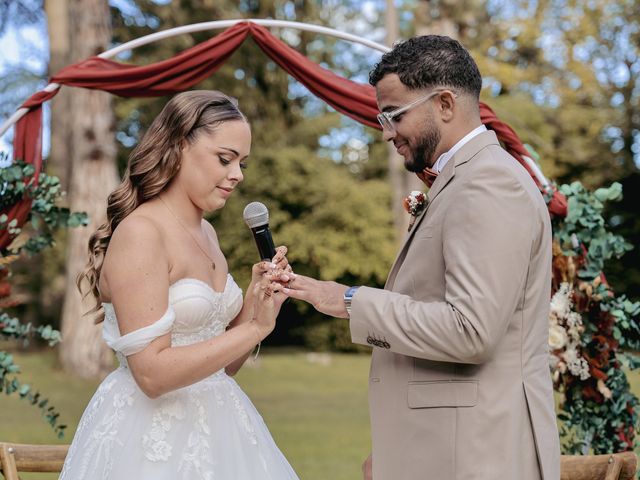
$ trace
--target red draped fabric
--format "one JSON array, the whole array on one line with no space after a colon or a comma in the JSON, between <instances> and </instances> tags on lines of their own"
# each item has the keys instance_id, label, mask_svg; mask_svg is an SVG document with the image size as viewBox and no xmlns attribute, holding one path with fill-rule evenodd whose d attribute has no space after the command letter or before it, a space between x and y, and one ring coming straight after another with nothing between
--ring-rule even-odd
<instances>
[{"instance_id":1,"label":"red draped fabric","mask_svg":"<svg viewBox=\"0 0 640 480\"><path fill-rule=\"evenodd\" d=\"M517 159L527 170L542 190L543 188L533 172L523 158L523 156L531 157L531 155L521 141L513 129L508 125L500 120L489 106L481 102L480 109L481 121L486 127L495 131L498 137L509 153ZM551 196L548 206L549 213L553 216L566 217L568 207L566 197L554 188L550 187L548 191L544 191L543 193Z\"/></svg>"},{"instance_id":2,"label":"red draped fabric","mask_svg":"<svg viewBox=\"0 0 640 480\"><path fill-rule=\"evenodd\" d=\"M378 112L374 88L369 85L360 84L339 76L313 62L275 37L265 28L250 22L241 22L211 39L186 50L167 60L144 66L132 66L97 57L91 57L79 63L65 67L51 78L51 82L63 85L101 90L125 97L146 97L166 95L186 90L209 76L222 66L229 56L250 36L269 57L316 95L338 111L365 125L380 129L376 116ZM57 92L42 92L35 93L22 105L30 110L16 125L14 140L14 158L23 160L34 165L37 177L42 167L41 137L42 119L41 104L52 98ZM528 169L521 155L529 155L519 138L510 127L499 120L488 106L481 104L481 117L486 126L494 130L509 152ZM20 227L25 222L30 210L30 199L24 199L7 212L9 218L16 218ZM556 191L549 207L551 214L566 216L566 199ZM3 230L0 234L0 249L5 247L12 241L7 231Z\"/></svg>"}]
</instances>

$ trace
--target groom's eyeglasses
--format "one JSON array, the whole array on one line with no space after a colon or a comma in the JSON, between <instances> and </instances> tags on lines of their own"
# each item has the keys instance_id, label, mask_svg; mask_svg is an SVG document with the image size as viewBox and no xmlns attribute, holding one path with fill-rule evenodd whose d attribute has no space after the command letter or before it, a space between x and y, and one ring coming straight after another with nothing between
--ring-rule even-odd
<instances>
[{"instance_id":1,"label":"groom's eyeglasses","mask_svg":"<svg viewBox=\"0 0 640 480\"><path fill-rule=\"evenodd\" d=\"M395 119L402 114L405 113L416 106L421 104L448 90L437 90L417 99L417 100L393 110L389 112L382 112L376 116L383 129L396 133L395 126L396 122ZM457 94L454 93L454 98L457 98Z\"/></svg>"}]
</instances>

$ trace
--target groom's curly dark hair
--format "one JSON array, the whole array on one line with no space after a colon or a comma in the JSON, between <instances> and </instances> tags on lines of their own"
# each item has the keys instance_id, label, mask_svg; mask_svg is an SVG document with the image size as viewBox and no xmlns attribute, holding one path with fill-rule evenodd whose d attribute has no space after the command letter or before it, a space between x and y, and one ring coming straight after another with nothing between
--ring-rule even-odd
<instances>
[{"instance_id":1,"label":"groom's curly dark hair","mask_svg":"<svg viewBox=\"0 0 640 480\"><path fill-rule=\"evenodd\" d=\"M482 83L482 79L477 65L466 49L457 41L447 36L431 35L427 35L412 38L403 42L396 44L392 50L384 54L379 62L369 74L369 83L374 86L386 75L394 73L398 75L402 83L410 89L419 89L442 86L457 89L479 98Z\"/></svg>"}]
</instances>

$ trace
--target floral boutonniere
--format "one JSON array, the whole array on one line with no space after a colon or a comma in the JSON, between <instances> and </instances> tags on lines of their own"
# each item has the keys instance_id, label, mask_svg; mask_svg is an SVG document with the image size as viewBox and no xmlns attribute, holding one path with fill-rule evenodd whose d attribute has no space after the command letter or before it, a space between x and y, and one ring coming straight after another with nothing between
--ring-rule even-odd
<instances>
[{"instance_id":1,"label":"floral boutonniere","mask_svg":"<svg viewBox=\"0 0 640 480\"><path fill-rule=\"evenodd\" d=\"M410 231L414 224L417 218L427 205L427 199L426 195L422 192L418 191L412 191L408 196L404 198L403 204L405 209L411 216L408 231Z\"/></svg>"}]
</instances>

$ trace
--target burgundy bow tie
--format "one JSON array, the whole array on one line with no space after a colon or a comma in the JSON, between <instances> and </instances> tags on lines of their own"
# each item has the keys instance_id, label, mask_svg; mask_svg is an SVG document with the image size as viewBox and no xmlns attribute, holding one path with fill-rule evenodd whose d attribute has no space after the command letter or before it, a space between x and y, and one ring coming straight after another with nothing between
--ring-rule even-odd
<instances>
[{"instance_id":1,"label":"burgundy bow tie","mask_svg":"<svg viewBox=\"0 0 640 480\"><path fill-rule=\"evenodd\" d=\"M438 172L427 167L425 167L423 171L415 174L430 188L437 177L438 176Z\"/></svg>"}]
</instances>

